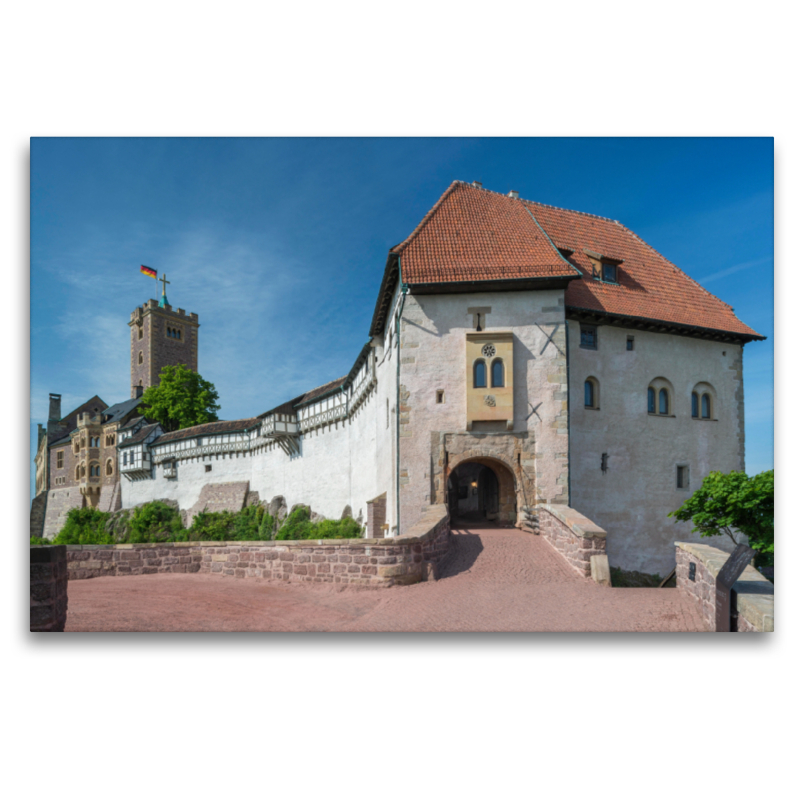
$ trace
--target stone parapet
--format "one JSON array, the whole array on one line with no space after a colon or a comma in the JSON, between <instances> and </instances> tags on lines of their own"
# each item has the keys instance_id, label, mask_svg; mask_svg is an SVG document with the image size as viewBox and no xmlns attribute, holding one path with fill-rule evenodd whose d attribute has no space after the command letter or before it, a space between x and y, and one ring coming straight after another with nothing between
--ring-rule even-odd
<instances>
[{"instance_id":1,"label":"stone parapet","mask_svg":"<svg viewBox=\"0 0 800 800\"><path fill-rule=\"evenodd\" d=\"M437 576L437 564L447 553L451 544L449 515L445 506L431 506L419 522L404 535L387 539L361 539L285 540L242 542L179 542L155 544L103 545L68 546L66 554L70 579L143 574L201 572L241 578L258 578L297 582L324 582L379 587L416 583Z\"/></svg>"},{"instance_id":2,"label":"stone parapet","mask_svg":"<svg viewBox=\"0 0 800 800\"><path fill-rule=\"evenodd\" d=\"M606 556L606 531L569 506L553 504L538 504L536 508L538 515L540 532L555 549L578 571L587 578L592 576L591 560L593 556Z\"/></svg>"},{"instance_id":3,"label":"stone parapet","mask_svg":"<svg viewBox=\"0 0 800 800\"><path fill-rule=\"evenodd\" d=\"M686 593L698 603L708 631L716 631L716 613L715 600L717 575L731 554L707 545L682 542L676 542L676 581L678 590ZM735 619L731 626L738 632L774 632L774 585L749 564L740 578L734 585L732 591L731 609ZM690 578L691 564L695 564L694 579Z\"/></svg>"},{"instance_id":4,"label":"stone parapet","mask_svg":"<svg viewBox=\"0 0 800 800\"><path fill-rule=\"evenodd\" d=\"M34 632L62 632L65 628L67 609L67 554L65 545L58 546L43 546L30 548L30 630Z\"/></svg>"}]
</instances>

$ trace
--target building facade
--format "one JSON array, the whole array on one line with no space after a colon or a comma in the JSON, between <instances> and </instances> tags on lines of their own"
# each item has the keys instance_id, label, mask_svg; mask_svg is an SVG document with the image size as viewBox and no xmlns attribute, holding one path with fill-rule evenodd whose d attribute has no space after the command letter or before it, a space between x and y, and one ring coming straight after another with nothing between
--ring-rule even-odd
<instances>
[{"instance_id":1,"label":"building facade","mask_svg":"<svg viewBox=\"0 0 800 800\"><path fill-rule=\"evenodd\" d=\"M454 182L406 240L388 253L367 342L347 375L249 419L213 423L166 434L151 426L127 445L116 446L122 507L157 499L173 499L191 515L208 507L237 509L255 498L307 504L327 518L350 514L366 523L367 536L396 535L416 523L432 503L446 503L457 520L517 525L541 503L569 504L607 530L610 563L624 568L666 573L674 564L674 539L691 540L690 526L674 523L666 514L678 507L710 471L744 469L744 410L742 354L745 343L763 338L739 320L730 307L702 288L618 221L491 192L478 185ZM159 363L186 363L197 369L197 317L147 303L131 316L131 397L153 382ZM136 469L128 460L136 449Z\"/></svg>"}]
</instances>

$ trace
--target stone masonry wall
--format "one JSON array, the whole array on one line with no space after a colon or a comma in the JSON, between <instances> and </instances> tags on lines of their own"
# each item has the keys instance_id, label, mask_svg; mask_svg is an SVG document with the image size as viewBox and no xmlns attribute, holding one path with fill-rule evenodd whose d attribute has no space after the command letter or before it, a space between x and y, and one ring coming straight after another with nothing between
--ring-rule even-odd
<instances>
[{"instance_id":1,"label":"stone masonry wall","mask_svg":"<svg viewBox=\"0 0 800 800\"><path fill-rule=\"evenodd\" d=\"M45 491L37 495L32 502L30 514L30 536L43 537L45 518L47 502L47 492Z\"/></svg>"},{"instance_id":2,"label":"stone masonry wall","mask_svg":"<svg viewBox=\"0 0 800 800\"><path fill-rule=\"evenodd\" d=\"M539 514L540 532L554 548L560 552L571 565L583 575L587 577L591 577L591 557L597 555L605 555L607 534L604 530L570 507L562 505L541 504L536 507Z\"/></svg>"},{"instance_id":3,"label":"stone masonry wall","mask_svg":"<svg viewBox=\"0 0 800 800\"><path fill-rule=\"evenodd\" d=\"M249 490L249 481L206 484L201 488L200 497L195 504L187 510L184 523L188 528L192 523L196 515L204 511L213 512L225 511L236 512L241 511L244 506Z\"/></svg>"},{"instance_id":4,"label":"stone masonry wall","mask_svg":"<svg viewBox=\"0 0 800 800\"><path fill-rule=\"evenodd\" d=\"M386 520L386 493L383 494L367 502L367 538L385 538L385 532L384 527Z\"/></svg>"},{"instance_id":5,"label":"stone masonry wall","mask_svg":"<svg viewBox=\"0 0 800 800\"><path fill-rule=\"evenodd\" d=\"M676 581L678 590L688 594L698 604L708 631L716 631L716 610L715 605L716 577L730 554L711 546L676 541ZM740 578L733 586L732 609L735 605L736 632L774 632L774 585L749 564ZM689 579L691 563L695 564L694 580Z\"/></svg>"},{"instance_id":6,"label":"stone masonry wall","mask_svg":"<svg viewBox=\"0 0 800 800\"><path fill-rule=\"evenodd\" d=\"M451 544L449 517L445 506L431 506L421 520L404 535L389 539L319 540L240 542L183 542L154 544L67 546L67 560L70 579L144 574L201 572L241 578L260 578L296 582L325 582L377 587L410 584L437 577L437 565L448 552Z\"/></svg>"},{"instance_id":7,"label":"stone masonry wall","mask_svg":"<svg viewBox=\"0 0 800 800\"><path fill-rule=\"evenodd\" d=\"M30 547L30 630L36 632L60 632L64 630L67 612L67 559L66 546Z\"/></svg>"},{"instance_id":8,"label":"stone masonry wall","mask_svg":"<svg viewBox=\"0 0 800 800\"><path fill-rule=\"evenodd\" d=\"M65 523L69 509L84 507L84 498L77 486L58 489L51 489L48 494L43 535L45 538L52 539L58 534Z\"/></svg>"}]
</instances>

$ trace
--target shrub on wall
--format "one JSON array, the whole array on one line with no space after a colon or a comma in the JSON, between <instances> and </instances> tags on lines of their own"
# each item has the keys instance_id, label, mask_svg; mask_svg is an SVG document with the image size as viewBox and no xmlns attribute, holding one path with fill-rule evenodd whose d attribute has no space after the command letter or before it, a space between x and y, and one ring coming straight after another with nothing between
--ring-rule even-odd
<instances>
[{"instance_id":1,"label":"shrub on wall","mask_svg":"<svg viewBox=\"0 0 800 800\"><path fill-rule=\"evenodd\" d=\"M181 540L184 529L180 515L177 509L160 501L154 501L135 508L128 522L128 531L125 543L137 543L175 541Z\"/></svg>"},{"instance_id":2,"label":"shrub on wall","mask_svg":"<svg viewBox=\"0 0 800 800\"><path fill-rule=\"evenodd\" d=\"M357 521L349 517L341 520L323 520L316 522L310 521L310 508L306 506L298 506L286 519L277 534L275 538L279 540L320 539L349 539L362 537L362 529Z\"/></svg>"},{"instance_id":3,"label":"shrub on wall","mask_svg":"<svg viewBox=\"0 0 800 800\"><path fill-rule=\"evenodd\" d=\"M83 508L74 508L69 511L65 525L51 543L58 545L63 544L67 545L90 544L115 544L113 536L106 528L106 523L109 517L108 513L102 512L95 508L87 506Z\"/></svg>"}]
</instances>

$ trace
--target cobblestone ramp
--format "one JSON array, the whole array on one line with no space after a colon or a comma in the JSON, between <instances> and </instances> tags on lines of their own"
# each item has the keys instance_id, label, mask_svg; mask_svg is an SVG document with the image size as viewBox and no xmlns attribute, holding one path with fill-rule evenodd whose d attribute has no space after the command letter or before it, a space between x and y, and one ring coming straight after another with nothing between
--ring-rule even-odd
<instances>
[{"instance_id":1,"label":"cobblestone ramp","mask_svg":"<svg viewBox=\"0 0 800 800\"><path fill-rule=\"evenodd\" d=\"M446 632L488 631L597 632L704 631L703 621L692 600L673 589L615 589L600 586L578 574L544 539L515 529L469 528L454 532L454 548L437 581L387 589L363 590L326 584L289 585L255 579L222 578L217 576L168 574L106 578L70 582L67 630L347 631Z\"/></svg>"}]
</instances>

